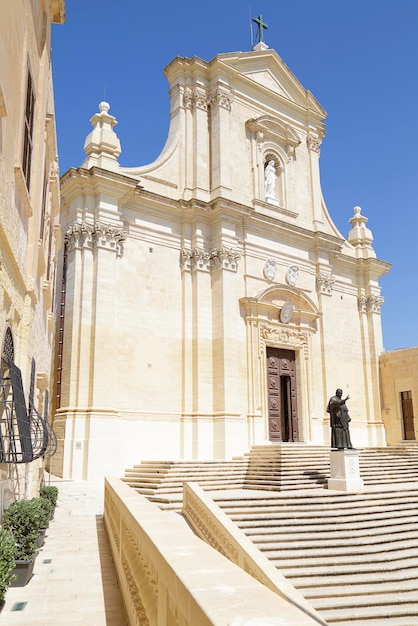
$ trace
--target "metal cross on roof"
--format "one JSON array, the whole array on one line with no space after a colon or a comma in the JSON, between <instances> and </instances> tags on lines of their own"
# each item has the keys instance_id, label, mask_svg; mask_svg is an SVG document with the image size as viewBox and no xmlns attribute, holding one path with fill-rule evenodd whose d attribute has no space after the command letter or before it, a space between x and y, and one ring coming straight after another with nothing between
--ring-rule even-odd
<instances>
[{"instance_id":1,"label":"metal cross on roof","mask_svg":"<svg viewBox=\"0 0 418 626\"><path fill-rule=\"evenodd\" d=\"M262 15L259 15L258 18L252 18L252 21L257 24L258 28L258 38L259 36L258 42L262 42L263 40L263 29L268 29L268 26L263 21Z\"/></svg>"}]
</instances>

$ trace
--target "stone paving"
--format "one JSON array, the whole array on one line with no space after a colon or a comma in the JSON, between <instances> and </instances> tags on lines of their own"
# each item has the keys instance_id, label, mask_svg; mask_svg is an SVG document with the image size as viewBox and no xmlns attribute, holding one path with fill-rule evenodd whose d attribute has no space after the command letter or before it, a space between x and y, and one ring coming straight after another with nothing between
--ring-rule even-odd
<instances>
[{"instance_id":1,"label":"stone paving","mask_svg":"<svg viewBox=\"0 0 418 626\"><path fill-rule=\"evenodd\" d=\"M67 626L123 626L127 625L103 520L103 485L93 485L89 483L52 479L47 483L59 487L59 499L54 518L47 532L45 542L36 559L33 578L25 587L10 587L7 592L5 605L0 615L0 625L43 626L60 624Z\"/></svg>"}]
</instances>

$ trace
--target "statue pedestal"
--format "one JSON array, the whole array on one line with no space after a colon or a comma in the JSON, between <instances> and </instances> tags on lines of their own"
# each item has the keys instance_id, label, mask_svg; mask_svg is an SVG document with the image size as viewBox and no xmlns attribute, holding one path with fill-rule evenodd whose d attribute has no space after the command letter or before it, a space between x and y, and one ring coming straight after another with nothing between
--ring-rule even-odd
<instances>
[{"instance_id":1,"label":"statue pedestal","mask_svg":"<svg viewBox=\"0 0 418 626\"><path fill-rule=\"evenodd\" d=\"M344 491L354 491L364 489L364 483L360 476L359 459L359 451L350 449L343 450L331 450L330 459L330 478L328 481L328 489Z\"/></svg>"}]
</instances>

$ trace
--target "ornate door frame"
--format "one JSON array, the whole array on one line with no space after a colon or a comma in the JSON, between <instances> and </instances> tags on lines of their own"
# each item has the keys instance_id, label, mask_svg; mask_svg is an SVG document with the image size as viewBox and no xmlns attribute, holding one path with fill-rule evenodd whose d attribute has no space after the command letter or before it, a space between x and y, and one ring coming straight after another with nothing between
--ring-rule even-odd
<instances>
[{"instance_id":1,"label":"ornate door frame","mask_svg":"<svg viewBox=\"0 0 418 626\"><path fill-rule=\"evenodd\" d=\"M317 321L319 314L317 307L307 296L298 290L285 285L275 285L268 288L264 292L253 298L248 297L240 299L246 325L247 343L248 420L249 424L250 443L261 443L261 441L269 441L268 404L267 347L295 351L295 374L297 382L296 399L298 410L298 441L311 441L310 417L312 404L311 389L308 383L310 374L309 367L310 363L309 359L311 336L317 332ZM289 321L281 322L281 313L285 304L290 301L293 305L294 313Z\"/></svg>"}]
</instances>

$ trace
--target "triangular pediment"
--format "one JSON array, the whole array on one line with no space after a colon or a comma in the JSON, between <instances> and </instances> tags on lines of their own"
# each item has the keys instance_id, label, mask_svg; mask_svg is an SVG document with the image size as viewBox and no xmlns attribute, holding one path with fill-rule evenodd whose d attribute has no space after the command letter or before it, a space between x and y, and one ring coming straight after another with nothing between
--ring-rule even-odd
<instances>
[{"instance_id":1,"label":"triangular pediment","mask_svg":"<svg viewBox=\"0 0 418 626\"><path fill-rule=\"evenodd\" d=\"M292 103L305 109L307 108L323 119L326 117L326 112L309 90L306 90L280 57L275 50L269 49L268 50L237 53L221 54L213 60L221 63L234 70L239 76L241 80L262 88L273 95L279 96Z\"/></svg>"}]
</instances>

